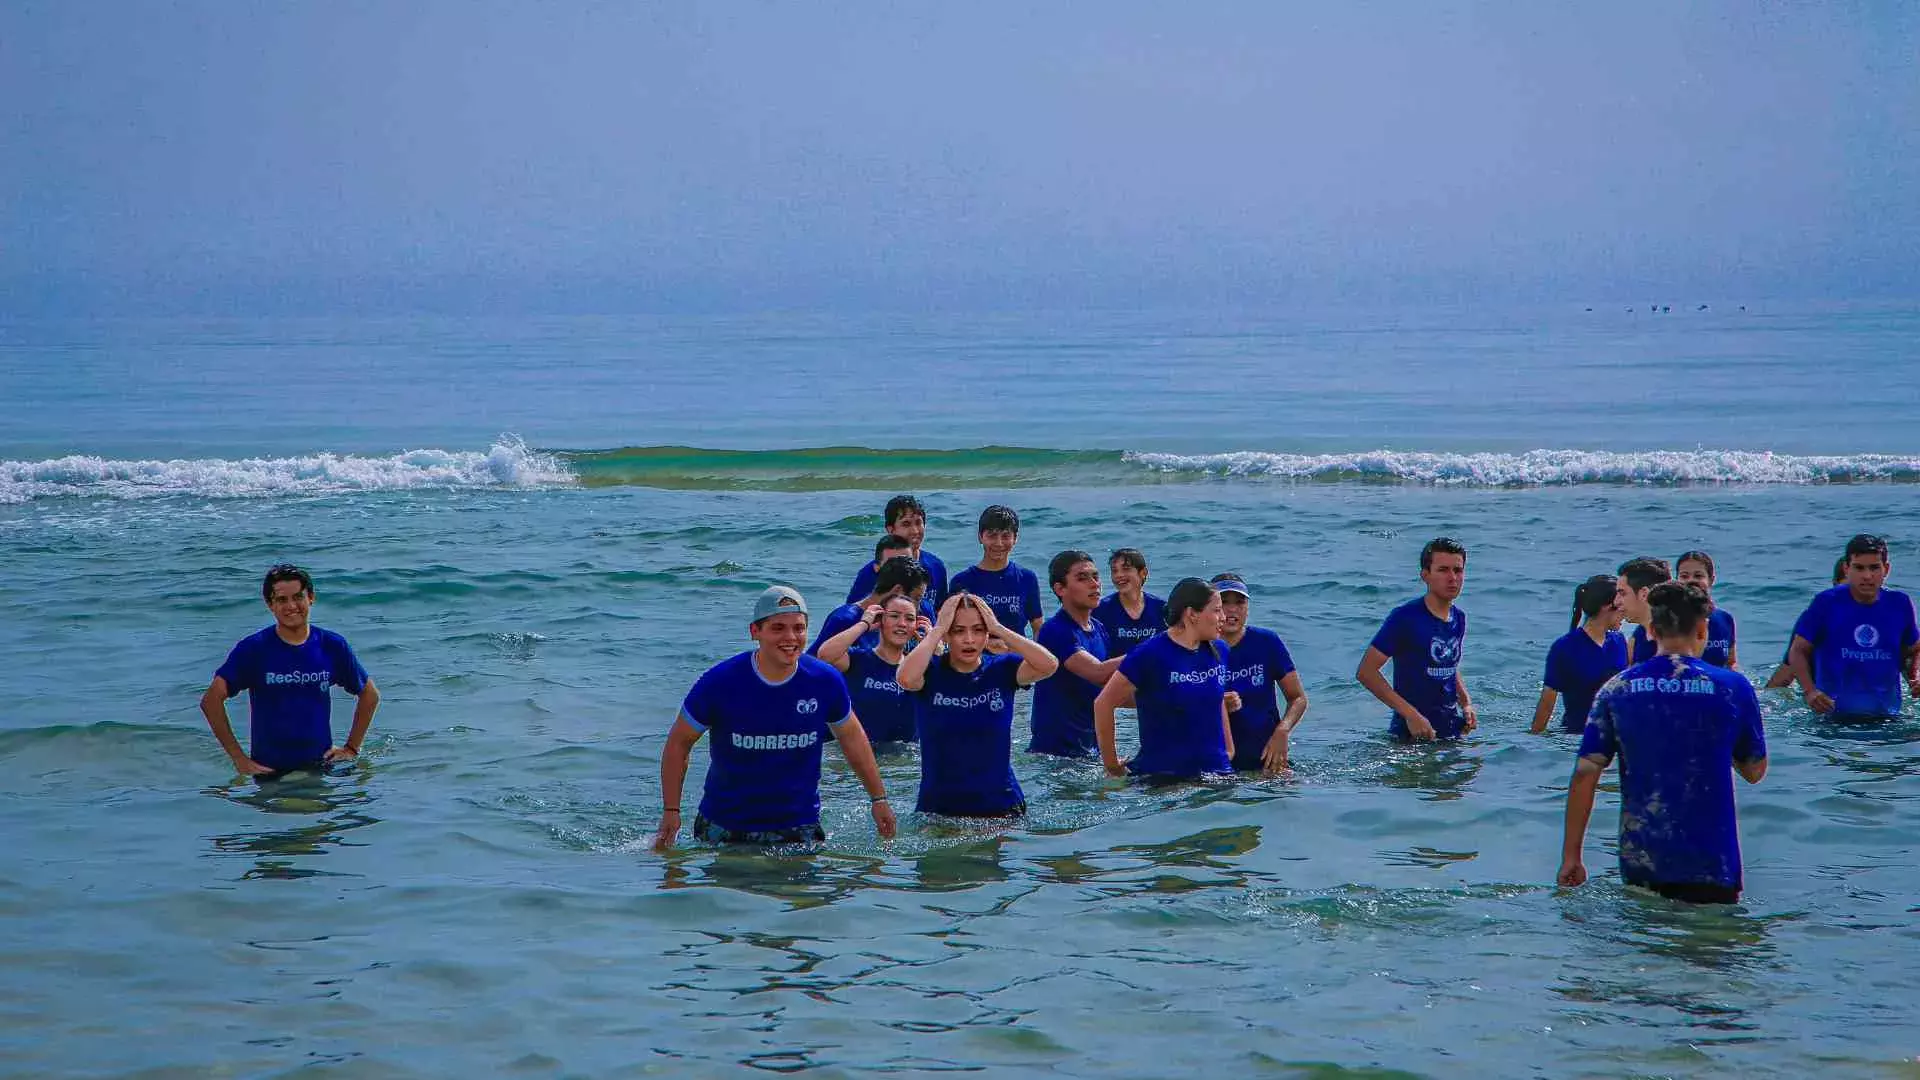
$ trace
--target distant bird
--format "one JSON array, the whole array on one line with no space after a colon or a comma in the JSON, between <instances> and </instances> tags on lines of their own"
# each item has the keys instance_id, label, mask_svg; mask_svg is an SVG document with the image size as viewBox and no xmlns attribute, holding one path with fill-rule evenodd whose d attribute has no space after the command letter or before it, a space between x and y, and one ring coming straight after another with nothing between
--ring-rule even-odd
<instances>
[{"instance_id":1,"label":"distant bird","mask_svg":"<svg viewBox=\"0 0 1920 1080\"><path fill-rule=\"evenodd\" d=\"M1708 310L1708 304L1700 304L1696 310L1699 311L1704 311Z\"/></svg>"},{"instance_id":2,"label":"distant bird","mask_svg":"<svg viewBox=\"0 0 1920 1080\"><path fill-rule=\"evenodd\" d=\"M1589 306L1585 308L1585 311L1589 313L1593 312L1593 308Z\"/></svg>"}]
</instances>

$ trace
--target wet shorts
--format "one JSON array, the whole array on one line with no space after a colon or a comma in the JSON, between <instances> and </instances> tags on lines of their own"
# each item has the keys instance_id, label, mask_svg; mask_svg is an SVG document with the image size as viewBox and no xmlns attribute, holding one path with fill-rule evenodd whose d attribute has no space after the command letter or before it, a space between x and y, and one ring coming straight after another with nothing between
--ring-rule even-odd
<instances>
[{"instance_id":1,"label":"wet shorts","mask_svg":"<svg viewBox=\"0 0 1920 1080\"><path fill-rule=\"evenodd\" d=\"M696 815L692 830L695 838L705 843L728 844L783 845L825 841L826 835L819 823L782 829L766 830L729 830L710 821L702 815Z\"/></svg>"},{"instance_id":2,"label":"wet shorts","mask_svg":"<svg viewBox=\"0 0 1920 1080\"><path fill-rule=\"evenodd\" d=\"M1627 879L1625 884L1651 890L1666 898L1691 904L1733 904L1738 902L1741 892L1740 885L1730 886L1712 883L1663 883L1641 880Z\"/></svg>"}]
</instances>

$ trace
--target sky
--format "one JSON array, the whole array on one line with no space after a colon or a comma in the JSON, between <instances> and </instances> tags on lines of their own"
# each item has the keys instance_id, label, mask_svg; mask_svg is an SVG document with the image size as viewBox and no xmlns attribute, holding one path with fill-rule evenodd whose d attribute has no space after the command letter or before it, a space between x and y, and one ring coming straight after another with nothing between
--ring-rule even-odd
<instances>
[{"instance_id":1,"label":"sky","mask_svg":"<svg viewBox=\"0 0 1920 1080\"><path fill-rule=\"evenodd\" d=\"M640 2L7 0L0 4L0 314L355 311L617 311L1195 306L1337 301L1385 303L1920 296L1920 5L1908 3L1147 3Z\"/></svg>"}]
</instances>

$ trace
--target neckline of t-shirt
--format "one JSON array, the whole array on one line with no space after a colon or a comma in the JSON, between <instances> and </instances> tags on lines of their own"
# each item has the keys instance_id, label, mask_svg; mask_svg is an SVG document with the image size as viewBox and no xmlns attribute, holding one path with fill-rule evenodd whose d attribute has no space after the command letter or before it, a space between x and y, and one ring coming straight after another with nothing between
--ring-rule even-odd
<instances>
[{"instance_id":1,"label":"neckline of t-shirt","mask_svg":"<svg viewBox=\"0 0 1920 1080\"><path fill-rule=\"evenodd\" d=\"M787 685L797 677L802 664L796 663L794 671L785 678L777 682L768 679L761 671L757 662L757 650L747 654L749 666L758 679L766 686L770 688L778 688Z\"/></svg>"}]
</instances>

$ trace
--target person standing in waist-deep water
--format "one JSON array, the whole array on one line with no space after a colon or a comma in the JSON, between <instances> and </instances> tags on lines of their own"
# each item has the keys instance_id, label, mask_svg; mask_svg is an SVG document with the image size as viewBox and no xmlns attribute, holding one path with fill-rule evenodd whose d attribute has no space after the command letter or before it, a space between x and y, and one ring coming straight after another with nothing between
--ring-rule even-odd
<instances>
[{"instance_id":1,"label":"person standing in waist-deep water","mask_svg":"<svg viewBox=\"0 0 1920 1080\"><path fill-rule=\"evenodd\" d=\"M1166 610L1167 630L1130 650L1095 701L1095 730L1102 762L1109 776L1137 775L1162 780L1188 779L1231 772L1234 747L1226 708L1226 646L1219 640L1222 607L1217 590L1199 578L1183 578L1169 594ZM1139 726L1139 749L1132 760L1123 764L1118 754L1115 715L1118 707L1134 706Z\"/></svg>"},{"instance_id":2,"label":"person standing in waist-deep water","mask_svg":"<svg viewBox=\"0 0 1920 1080\"><path fill-rule=\"evenodd\" d=\"M1116 549L1109 557L1109 570L1115 591L1100 601L1092 614L1100 623L1107 642L1107 655L1111 658L1122 657L1135 645L1165 630L1164 599L1144 590L1149 574L1147 559L1138 548Z\"/></svg>"},{"instance_id":3,"label":"person standing in waist-deep water","mask_svg":"<svg viewBox=\"0 0 1920 1080\"><path fill-rule=\"evenodd\" d=\"M834 609L823 619L818 633L807 651L811 655L817 655L823 642L862 620L863 614L875 605L881 605L894 596L903 595L913 602L917 612L922 607L924 597L929 587L929 575L920 564L903 555L894 555L885 562L874 580L872 593L855 603L844 604ZM863 637L860 642L870 647L877 645L879 634L875 631Z\"/></svg>"},{"instance_id":4,"label":"person standing in waist-deep water","mask_svg":"<svg viewBox=\"0 0 1920 1080\"><path fill-rule=\"evenodd\" d=\"M1657 644L1647 631L1650 615L1647 596L1652 587L1672 580L1671 568L1663 559L1643 556L1627 560L1619 567L1618 574L1625 587L1622 598L1626 621L1634 625L1627 637L1628 664L1635 664L1651 658L1657 652Z\"/></svg>"},{"instance_id":5,"label":"person standing in waist-deep water","mask_svg":"<svg viewBox=\"0 0 1920 1080\"><path fill-rule=\"evenodd\" d=\"M916 697L922 771L917 808L924 813L969 817L1004 817L1024 813L1026 800L1011 766L1014 691L1055 674L1056 659L1038 643L999 622L990 603L959 590L945 601L931 632L903 660L897 672L898 685ZM1003 653L988 653L989 639L999 639Z\"/></svg>"},{"instance_id":6,"label":"person standing in waist-deep water","mask_svg":"<svg viewBox=\"0 0 1920 1080\"><path fill-rule=\"evenodd\" d=\"M1660 647L1658 653L1628 668L1603 687L1592 708L1569 789L1559 884L1575 888L1587 880L1581 852L1601 774L1617 756L1620 762L1619 866L1623 881L1678 900L1700 903L1734 903L1744 884L1731 772L1757 784L1767 772L1767 749L1756 694L1744 675L1702 662L1697 655L1706 642L1711 599L1699 588L1671 581L1649 591L1650 622Z\"/></svg>"},{"instance_id":7,"label":"person standing in waist-deep water","mask_svg":"<svg viewBox=\"0 0 1920 1080\"><path fill-rule=\"evenodd\" d=\"M1222 606L1220 640L1229 648L1226 703L1234 749L1232 764L1236 770L1276 773L1289 767L1290 736L1305 716L1310 703L1287 646L1275 631L1250 624L1250 591L1239 573L1222 573L1210 580L1219 594ZM1283 714L1278 703L1282 695L1287 703Z\"/></svg>"},{"instance_id":8,"label":"person standing in waist-deep water","mask_svg":"<svg viewBox=\"0 0 1920 1080\"><path fill-rule=\"evenodd\" d=\"M1908 594L1883 587L1891 565L1887 544L1877 536L1863 534L1854 536L1846 546L1846 583L1818 594L1795 624L1789 660L1807 705L1817 713L1843 719L1876 720L1897 716L1901 709L1901 681L1904 673L1911 694L1920 699L1920 629L1916 628L1915 606Z\"/></svg>"},{"instance_id":9,"label":"person standing in waist-deep water","mask_svg":"<svg viewBox=\"0 0 1920 1080\"><path fill-rule=\"evenodd\" d=\"M1100 578L1091 554L1074 548L1057 554L1049 563L1049 583L1061 606L1042 626L1036 640L1060 663L1059 672L1035 686L1028 752L1069 757L1090 757L1097 749L1093 723L1093 702L1120 662L1120 657L1109 657L1105 628L1092 613L1100 597Z\"/></svg>"},{"instance_id":10,"label":"person standing in waist-deep water","mask_svg":"<svg viewBox=\"0 0 1920 1080\"><path fill-rule=\"evenodd\" d=\"M897 495L889 500L884 509L884 524L887 534L908 541L904 553L922 565L928 571L929 583L926 599L930 611L935 610L948 593L948 571L942 560L922 546L926 531L926 512L919 500L911 495ZM873 592L873 581L885 558L877 547L874 562L863 565L857 573L846 598L846 602L855 602Z\"/></svg>"},{"instance_id":11,"label":"person standing in waist-deep water","mask_svg":"<svg viewBox=\"0 0 1920 1080\"><path fill-rule=\"evenodd\" d=\"M1530 729L1533 734L1545 734L1557 700L1564 698L1562 731L1578 734L1584 730L1593 699L1603 685L1627 666L1626 641L1618 631L1624 615L1623 586L1615 576L1602 574L1590 578L1575 589L1570 629L1551 645L1546 659L1543 683Z\"/></svg>"},{"instance_id":12,"label":"person standing in waist-deep water","mask_svg":"<svg viewBox=\"0 0 1920 1080\"><path fill-rule=\"evenodd\" d=\"M986 508L978 520L978 537L983 552L980 561L952 576L949 584L952 593L967 592L988 603L1000 625L1030 636L1038 631L1043 616L1037 575L1011 560L1020 528L1018 513L1009 507L995 504ZM996 637L988 648L994 652L1004 651L1004 644Z\"/></svg>"},{"instance_id":13,"label":"person standing in waist-deep water","mask_svg":"<svg viewBox=\"0 0 1920 1080\"><path fill-rule=\"evenodd\" d=\"M912 641L931 632L931 622L923 617L910 596L895 592L883 603L871 605L859 621L818 645L816 656L844 674L854 714L858 716L871 744L876 745L917 740L915 701L897 684L897 669ZM870 646L864 643L870 635L878 635Z\"/></svg>"},{"instance_id":14,"label":"person standing in waist-deep water","mask_svg":"<svg viewBox=\"0 0 1920 1080\"><path fill-rule=\"evenodd\" d=\"M1783 651L1782 659L1770 676L1763 689L1770 690L1786 688L1795 685L1795 679L1791 662L1792 644L1791 633L1787 645ZM1837 586L1846 581L1848 558L1843 554L1834 565L1830 585ZM1817 682L1817 671L1813 671L1815 677Z\"/></svg>"},{"instance_id":15,"label":"person standing in waist-deep water","mask_svg":"<svg viewBox=\"0 0 1920 1080\"><path fill-rule=\"evenodd\" d=\"M203 695L200 707L214 736L241 775L267 782L296 771L318 771L329 763L357 758L381 697L344 637L309 623L315 595L310 574L296 566L281 563L266 571L261 594L275 622L235 644ZM342 745L332 745L331 688L337 686L357 698L350 729ZM249 750L243 750L233 733L225 702L242 691L249 694L250 722Z\"/></svg>"},{"instance_id":16,"label":"person standing in waist-deep water","mask_svg":"<svg viewBox=\"0 0 1920 1080\"><path fill-rule=\"evenodd\" d=\"M1715 666L1737 669L1737 629L1734 616L1716 601L1709 618L1709 639L1699 658ZM1703 551L1693 550L1683 553L1674 563L1674 581L1699 587L1712 599L1716 578L1715 565L1711 556Z\"/></svg>"},{"instance_id":17,"label":"person standing in waist-deep water","mask_svg":"<svg viewBox=\"0 0 1920 1080\"><path fill-rule=\"evenodd\" d=\"M1420 572L1427 593L1394 609L1386 618L1360 662L1355 678L1393 712L1389 730L1395 738L1421 740L1454 739L1477 727L1477 714L1460 673L1467 619L1455 602L1463 589L1467 555L1464 545L1444 536L1426 543L1420 554ZM1394 663L1391 685L1381 672L1389 659Z\"/></svg>"},{"instance_id":18,"label":"person standing in waist-deep water","mask_svg":"<svg viewBox=\"0 0 1920 1080\"><path fill-rule=\"evenodd\" d=\"M663 852L675 842L680 825L684 780L694 745L711 730L710 762L693 831L698 840L718 844L782 844L821 840L819 787L824 736L835 737L846 760L868 793L876 832L882 839L894 836L896 824L869 741L851 706L841 673L805 651L808 616L806 603L796 589L775 585L762 592L753 607L748 633L757 646L714 665L692 685L673 724L661 759L662 819L653 844Z\"/></svg>"}]
</instances>

